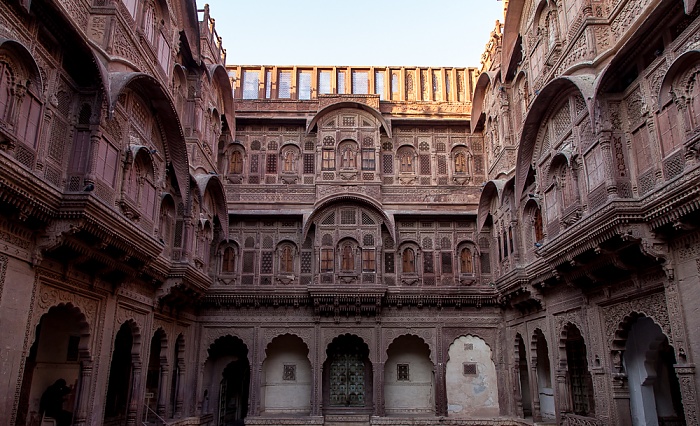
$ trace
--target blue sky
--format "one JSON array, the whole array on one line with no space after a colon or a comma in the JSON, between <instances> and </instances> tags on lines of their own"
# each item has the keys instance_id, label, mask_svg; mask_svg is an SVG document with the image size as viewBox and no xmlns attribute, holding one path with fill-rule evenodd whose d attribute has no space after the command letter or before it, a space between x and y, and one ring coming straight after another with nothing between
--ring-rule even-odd
<instances>
[{"instance_id":1,"label":"blue sky","mask_svg":"<svg viewBox=\"0 0 700 426\"><path fill-rule=\"evenodd\" d=\"M206 2L210 5L211 16L216 19L216 30L223 39L228 64L251 65L330 65L421 66L448 67L479 66L479 60L497 19L502 20L502 2L494 0L295 0L197 0L197 6L202 9Z\"/></svg>"}]
</instances>

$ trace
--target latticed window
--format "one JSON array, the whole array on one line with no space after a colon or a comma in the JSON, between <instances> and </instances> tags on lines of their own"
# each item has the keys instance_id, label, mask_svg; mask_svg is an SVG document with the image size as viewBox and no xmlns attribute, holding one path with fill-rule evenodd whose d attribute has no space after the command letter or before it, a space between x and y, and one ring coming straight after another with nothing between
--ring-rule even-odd
<instances>
[{"instance_id":1,"label":"latticed window","mask_svg":"<svg viewBox=\"0 0 700 426\"><path fill-rule=\"evenodd\" d=\"M280 71L278 78L278 98L283 99L287 99L291 97L291 89L292 71Z\"/></svg>"},{"instance_id":2,"label":"latticed window","mask_svg":"<svg viewBox=\"0 0 700 426\"><path fill-rule=\"evenodd\" d=\"M447 164L446 157L443 155L438 155L437 160L438 174L444 175L447 174Z\"/></svg>"},{"instance_id":3,"label":"latticed window","mask_svg":"<svg viewBox=\"0 0 700 426\"><path fill-rule=\"evenodd\" d=\"M298 99L303 100L307 100L311 98L311 71L303 71L299 72L297 86L298 84Z\"/></svg>"},{"instance_id":4,"label":"latticed window","mask_svg":"<svg viewBox=\"0 0 700 426\"><path fill-rule=\"evenodd\" d=\"M543 226L542 213L539 207L534 210L534 225L535 241L539 242L544 239L544 230Z\"/></svg>"},{"instance_id":5,"label":"latticed window","mask_svg":"<svg viewBox=\"0 0 700 426\"><path fill-rule=\"evenodd\" d=\"M243 164L242 155L240 151L233 151L231 155L229 172L233 174L238 174L242 173L243 169Z\"/></svg>"},{"instance_id":6,"label":"latticed window","mask_svg":"<svg viewBox=\"0 0 700 426\"><path fill-rule=\"evenodd\" d=\"M452 266L452 252L442 252L441 255L441 267L442 271L440 271L444 274L452 274L453 271Z\"/></svg>"},{"instance_id":7,"label":"latticed window","mask_svg":"<svg viewBox=\"0 0 700 426\"><path fill-rule=\"evenodd\" d=\"M308 251L304 251L301 255L301 273L303 274L307 274L312 273L312 252Z\"/></svg>"},{"instance_id":8,"label":"latticed window","mask_svg":"<svg viewBox=\"0 0 700 426\"><path fill-rule=\"evenodd\" d=\"M354 257L354 253L352 245L348 244L344 244L342 248L341 253L341 270L346 271L353 271L355 267Z\"/></svg>"},{"instance_id":9,"label":"latticed window","mask_svg":"<svg viewBox=\"0 0 700 426\"><path fill-rule=\"evenodd\" d=\"M377 94L380 96L380 100L384 100L384 71L376 71L375 74L375 94Z\"/></svg>"},{"instance_id":10,"label":"latticed window","mask_svg":"<svg viewBox=\"0 0 700 426\"><path fill-rule=\"evenodd\" d=\"M254 271L255 252L249 251L243 253L243 273L253 273Z\"/></svg>"},{"instance_id":11,"label":"latticed window","mask_svg":"<svg viewBox=\"0 0 700 426\"><path fill-rule=\"evenodd\" d=\"M557 219L558 212L557 214L557 205L556 192L554 189L550 189L545 195L545 208L546 218L549 224L550 223Z\"/></svg>"},{"instance_id":12,"label":"latticed window","mask_svg":"<svg viewBox=\"0 0 700 426\"><path fill-rule=\"evenodd\" d=\"M468 248L464 248L460 254L460 272L466 274L470 274L474 273L473 262L473 256L471 250Z\"/></svg>"},{"instance_id":13,"label":"latticed window","mask_svg":"<svg viewBox=\"0 0 700 426\"><path fill-rule=\"evenodd\" d=\"M230 273L235 272L235 250L231 247L227 247L224 251L223 255L222 268L222 272L226 273Z\"/></svg>"},{"instance_id":14,"label":"latticed window","mask_svg":"<svg viewBox=\"0 0 700 426\"><path fill-rule=\"evenodd\" d=\"M322 152L322 170L335 170L335 151L333 150L324 149Z\"/></svg>"},{"instance_id":15,"label":"latticed window","mask_svg":"<svg viewBox=\"0 0 700 426\"><path fill-rule=\"evenodd\" d=\"M288 246L284 246L280 253L280 273L292 273L294 270L294 254L292 248Z\"/></svg>"},{"instance_id":16,"label":"latticed window","mask_svg":"<svg viewBox=\"0 0 700 426\"><path fill-rule=\"evenodd\" d=\"M303 161L303 173L306 174L314 174L315 172L315 161L314 154L304 154Z\"/></svg>"},{"instance_id":17,"label":"latticed window","mask_svg":"<svg viewBox=\"0 0 700 426\"><path fill-rule=\"evenodd\" d=\"M395 272L394 263L394 253L385 253L384 256L384 272L389 274L393 274Z\"/></svg>"},{"instance_id":18,"label":"latticed window","mask_svg":"<svg viewBox=\"0 0 700 426\"><path fill-rule=\"evenodd\" d=\"M277 155L275 154L268 154L267 157L266 169L266 173L271 174L277 173Z\"/></svg>"},{"instance_id":19,"label":"latticed window","mask_svg":"<svg viewBox=\"0 0 700 426\"><path fill-rule=\"evenodd\" d=\"M362 170L368 170L375 171L375 151L372 149L362 149Z\"/></svg>"},{"instance_id":20,"label":"latticed window","mask_svg":"<svg viewBox=\"0 0 700 426\"><path fill-rule=\"evenodd\" d=\"M368 272L375 272L375 251L370 249L371 250L362 250L362 267L363 271Z\"/></svg>"},{"instance_id":21,"label":"latticed window","mask_svg":"<svg viewBox=\"0 0 700 426\"><path fill-rule=\"evenodd\" d=\"M467 164L466 157L465 153L461 152L459 152L455 154L454 161L455 173L467 173Z\"/></svg>"},{"instance_id":22,"label":"latticed window","mask_svg":"<svg viewBox=\"0 0 700 426\"><path fill-rule=\"evenodd\" d=\"M257 155L252 155L250 159L250 172L253 173L258 173L259 167L259 156Z\"/></svg>"},{"instance_id":23,"label":"latticed window","mask_svg":"<svg viewBox=\"0 0 700 426\"><path fill-rule=\"evenodd\" d=\"M383 174L393 174L393 155L389 154L385 154L382 157Z\"/></svg>"},{"instance_id":24,"label":"latticed window","mask_svg":"<svg viewBox=\"0 0 700 426\"><path fill-rule=\"evenodd\" d=\"M365 234L363 238L363 246L374 246L374 237L370 234ZM365 218L365 214L363 212L363 219Z\"/></svg>"},{"instance_id":25,"label":"latticed window","mask_svg":"<svg viewBox=\"0 0 700 426\"><path fill-rule=\"evenodd\" d=\"M350 224L355 224L356 222L356 211L354 210L342 210L341 213L341 224L347 225Z\"/></svg>"},{"instance_id":26,"label":"latticed window","mask_svg":"<svg viewBox=\"0 0 700 426\"><path fill-rule=\"evenodd\" d=\"M399 153L400 173L414 173L413 158L413 152L410 150L404 150Z\"/></svg>"},{"instance_id":27,"label":"latticed window","mask_svg":"<svg viewBox=\"0 0 700 426\"><path fill-rule=\"evenodd\" d=\"M430 274L434 273L434 268L433 253L431 252L423 252L423 263L424 267L423 269L425 274Z\"/></svg>"},{"instance_id":28,"label":"latticed window","mask_svg":"<svg viewBox=\"0 0 700 426\"><path fill-rule=\"evenodd\" d=\"M674 151L682 143L684 139L682 126L680 125L679 118L678 109L675 102L670 102L662 111L658 116L659 131L663 157L667 156Z\"/></svg>"},{"instance_id":29,"label":"latticed window","mask_svg":"<svg viewBox=\"0 0 700 426\"><path fill-rule=\"evenodd\" d=\"M369 79L368 81L369 76L367 71L352 71L352 94L369 94Z\"/></svg>"},{"instance_id":30,"label":"latticed window","mask_svg":"<svg viewBox=\"0 0 700 426\"><path fill-rule=\"evenodd\" d=\"M321 256L321 260L320 264L321 272L334 272L334 250L331 248L325 248L321 250L320 254Z\"/></svg>"},{"instance_id":31,"label":"latticed window","mask_svg":"<svg viewBox=\"0 0 700 426\"><path fill-rule=\"evenodd\" d=\"M273 269L273 251L263 251L261 254L261 263L260 274L271 274Z\"/></svg>"},{"instance_id":32,"label":"latticed window","mask_svg":"<svg viewBox=\"0 0 700 426\"><path fill-rule=\"evenodd\" d=\"M423 175L431 175L431 162L430 155L426 154L422 154L419 156L420 164L420 174Z\"/></svg>"},{"instance_id":33,"label":"latticed window","mask_svg":"<svg viewBox=\"0 0 700 426\"><path fill-rule=\"evenodd\" d=\"M338 71L337 76L337 90L338 94L346 94L345 83L346 76L346 72L344 71Z\"/></svg>"},{"instance_id":34,"label":"latticed window","mask_svg":"<svg viewBox=\"0 0 700 426\"><path fill-rule=\"evenodd\" d=\"M415 266L415 254L414 249L408 248L403 251L402 257L402 269L403 273L416 273Z\"/></svg>"},{"instance_id":35,"label":"latticed window","mask_svg":"<svg viewBox=\"0 0 700 426\"><path fill-rule=\"evenodd\" d=\"M243 99L258 99L259 81L259 70L245 70L243 74Z\"/></svg>"},{"instance_id":36,"label":"latticed window","mask_svg":"<svg viewBox=\"0 0 700 426\"><path fill-rule=\"evenodd\" d=\"M331 71L319 71L318 92L320 94L331 94Z\"/></svg>"},{"instance_id":37,"label":"latticed window","mask_svg":"<svg viewBox=\"0 0 700 426\"><path fill-rule=\"evenodd\" d=\"M602 153L600 149L596 146L585 158L585 162L588 179L588 187L589 191L595 189L598 185L602 184L605 178L604 171Z\"/></svg>"},{"instance_id":38,"label":"latticed window","mask_svg":"<svg viewBox=\"0 0 700 426\"><path fill-rule=\"evenodd\" d=\"M266 100L271 98L272 78L272 73L271 69L266 71L265 86L265 96Z\"/></svg>"}]
</instances>

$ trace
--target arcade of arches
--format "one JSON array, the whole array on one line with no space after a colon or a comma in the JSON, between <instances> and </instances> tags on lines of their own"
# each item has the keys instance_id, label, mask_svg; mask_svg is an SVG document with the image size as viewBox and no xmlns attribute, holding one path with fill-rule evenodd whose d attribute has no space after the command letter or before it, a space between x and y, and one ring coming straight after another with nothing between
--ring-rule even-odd
<instances>
[{"instance_id":1,"label":"arcade of arches","mask_svg":"<svg viewBox=\"0 0 700 426\"><path fill-rule=\"evenodd\" d=\"M486 46L480 68L395 66L230 66L215 24L228 21L194 0L5 0L0 11L0 426L157 426L312 425L343 426L530 425L534 424L662 426L699 425L700 398L694 356L700 356L700 189L700 8L694 0L508 0Z\"/></svg>"}]
</instances>

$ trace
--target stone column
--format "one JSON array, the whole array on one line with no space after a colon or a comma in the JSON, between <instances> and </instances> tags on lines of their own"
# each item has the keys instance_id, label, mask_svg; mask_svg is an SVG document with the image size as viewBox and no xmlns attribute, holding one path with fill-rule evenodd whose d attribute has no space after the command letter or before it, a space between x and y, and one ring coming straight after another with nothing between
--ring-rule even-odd
<instances>
[{"instance_id":1,"label":"stone column","mask_svg":"<svg viewBox=\"0 0 700 426\"><path fill-rule=\"evenodd\" d=\"M530 373L530 385L532 398L532 413L534 421L542 421L540 409L539 390L539 386L537 368L537 357L532 358Z\"/></svg>"},{"instance_id":2,"label":"stone column","mask_svg":"<svg viewBox=\"0 0 700 426\"><path fill-rule=\"evenodd\" d=\"M697 393L695 386L695 381L694 366L690 365L676 365L674 368L679 381L684 412L687 426L700 424L698 420Z\"/></svg>"},{"instance_id":3,"label":"stone column","mask_svg":"<svg viewBox=\"0 0 700 426\"><path fill-rule=\"evenodd\" d=\"M558 402L557 422L560 423L562 419L562 414L571 412L571 407L569 393L567 383L567 370L560 366L555 373L555 378L556 384L555 395Z\"/></svg>"},{"instance_id":4,"label":"stone column","mask_svg":"<svg viewBox=\"0 0 700 426\"><path fill-rule=\"evenodd\" d=\"M178 362L178 374L176 394L175 415L176 418L179 418L183 416L184 397L185 371L185 365L184 360L180 358L177 362Z\"/></svg>"},{"instance_id":5,"label":"stone column","mask_svg":"<svg viewBox=\"0 0 700 426\"><path fill-rule=\"evenodd\" d=\"M259 416L261 411L260 402L260 394L262 370L262 363L256 360L253 366L251 366L251 370L249 392L249 398L250 404L249 411L249 415L254 416Z\"/></svg>"},{"instance_id":6,"label":"stone column","mask_svg":"<svg viewBox=\"0 0 700 426\"><path fill-rule=\"evenodd\" d=\"M446 381L446 363L438 362L434 369L435 381L435 390L436 412L436 416L447 416L447 408Z\"/></svg>"},{"instance_id":7,"label":"stone column","mask_svg":"<svg viewBox=\"0 0 700 426\"><path fill-rule=\"evenodd\" d=\"M386 415L385 413L384 390L384 363L374 363L373 366L373 383L374 405L374 416L382 417Z\"/></svg>"},{"instance_id":8,"label":"stone column","mask_svg":"<svg viewBox=\"0 0 700 426\"><path fill-rule=\"evenodd\" d=\"M137 416L139 409L139 403L141 400L140 388L142 364L138 357L138 355L132 354L132 378L131 396L127 416L127 426L136 426Z\"/></svg>"},{"instance_id":9,"label":"stone column","mask_svg":"<svg viewBox=\"0 0 700 426\"><path fill-rule=\"evenodd\" d=\"M92 383L91 384L93 366L93 362L91 358L87 358L81 361L80 381L80 385L77 404L76 403L77 411L73 423L74 426L83 426L87 425L87 415L89 408L89 396Z\"/></svg>"},{"instance_id":10,"label":"stone column","mask_svg":"<svg viewBox=\"0 0 700 426\"><path fill-rule=\"evenodd\" d=\"M611 132L607 131L602 131L600 134L599 141L601 152L601 157L603 161L606 192L609 196L616 197L617 195L617 188L615 176L615 163L613 160L613 155L611 151Z\"/></svg>"},{"instance_id":11,"label":"stone column","mask_svg":"<svg viewBox=\"0 0 700 426\"><path fill-rule=\"evenodd\" d=\"M162 365L161 364L160 375L160 383L158 395L157 408L157 414L162 417L164 417L166 413L166 409L168 392L169 365L167 363Z\"/></svg>"},{"instance_id":12,"label":"stone column","mask_svg":"<svg viewBox=\"0 0 700 426\"><path fill-rule=\"evenodd\" d=\"M627 383L627 376L623 373L613 373L612 376L612 405L613 403L612 412L616 425L624 426L631 425L630 399L629 390Z\"/></svg>"}]
</instances>

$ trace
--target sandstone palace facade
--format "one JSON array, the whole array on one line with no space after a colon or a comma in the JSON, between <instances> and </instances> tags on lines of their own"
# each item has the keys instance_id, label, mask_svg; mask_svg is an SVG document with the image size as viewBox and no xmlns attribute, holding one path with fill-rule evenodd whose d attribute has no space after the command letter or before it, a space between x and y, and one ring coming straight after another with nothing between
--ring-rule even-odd
<instances>
[{"instance_id":1,"label":"sandstone palace facade","mask_svg":"<svg viewBox=\"0 0 700 426\"><path fill-rule=\"evenodd\" d=\"M229 66L209 8L189 0L4 0L0 6L0 425L62 426L62 419L45 410L46 390L60 378L69 384L62 407L71 425L365 425L698 425L700 340L700 9L695 0L504 0L504 21L496 23L479 68L268 66Z\"/></svg>"}]
</instances>

